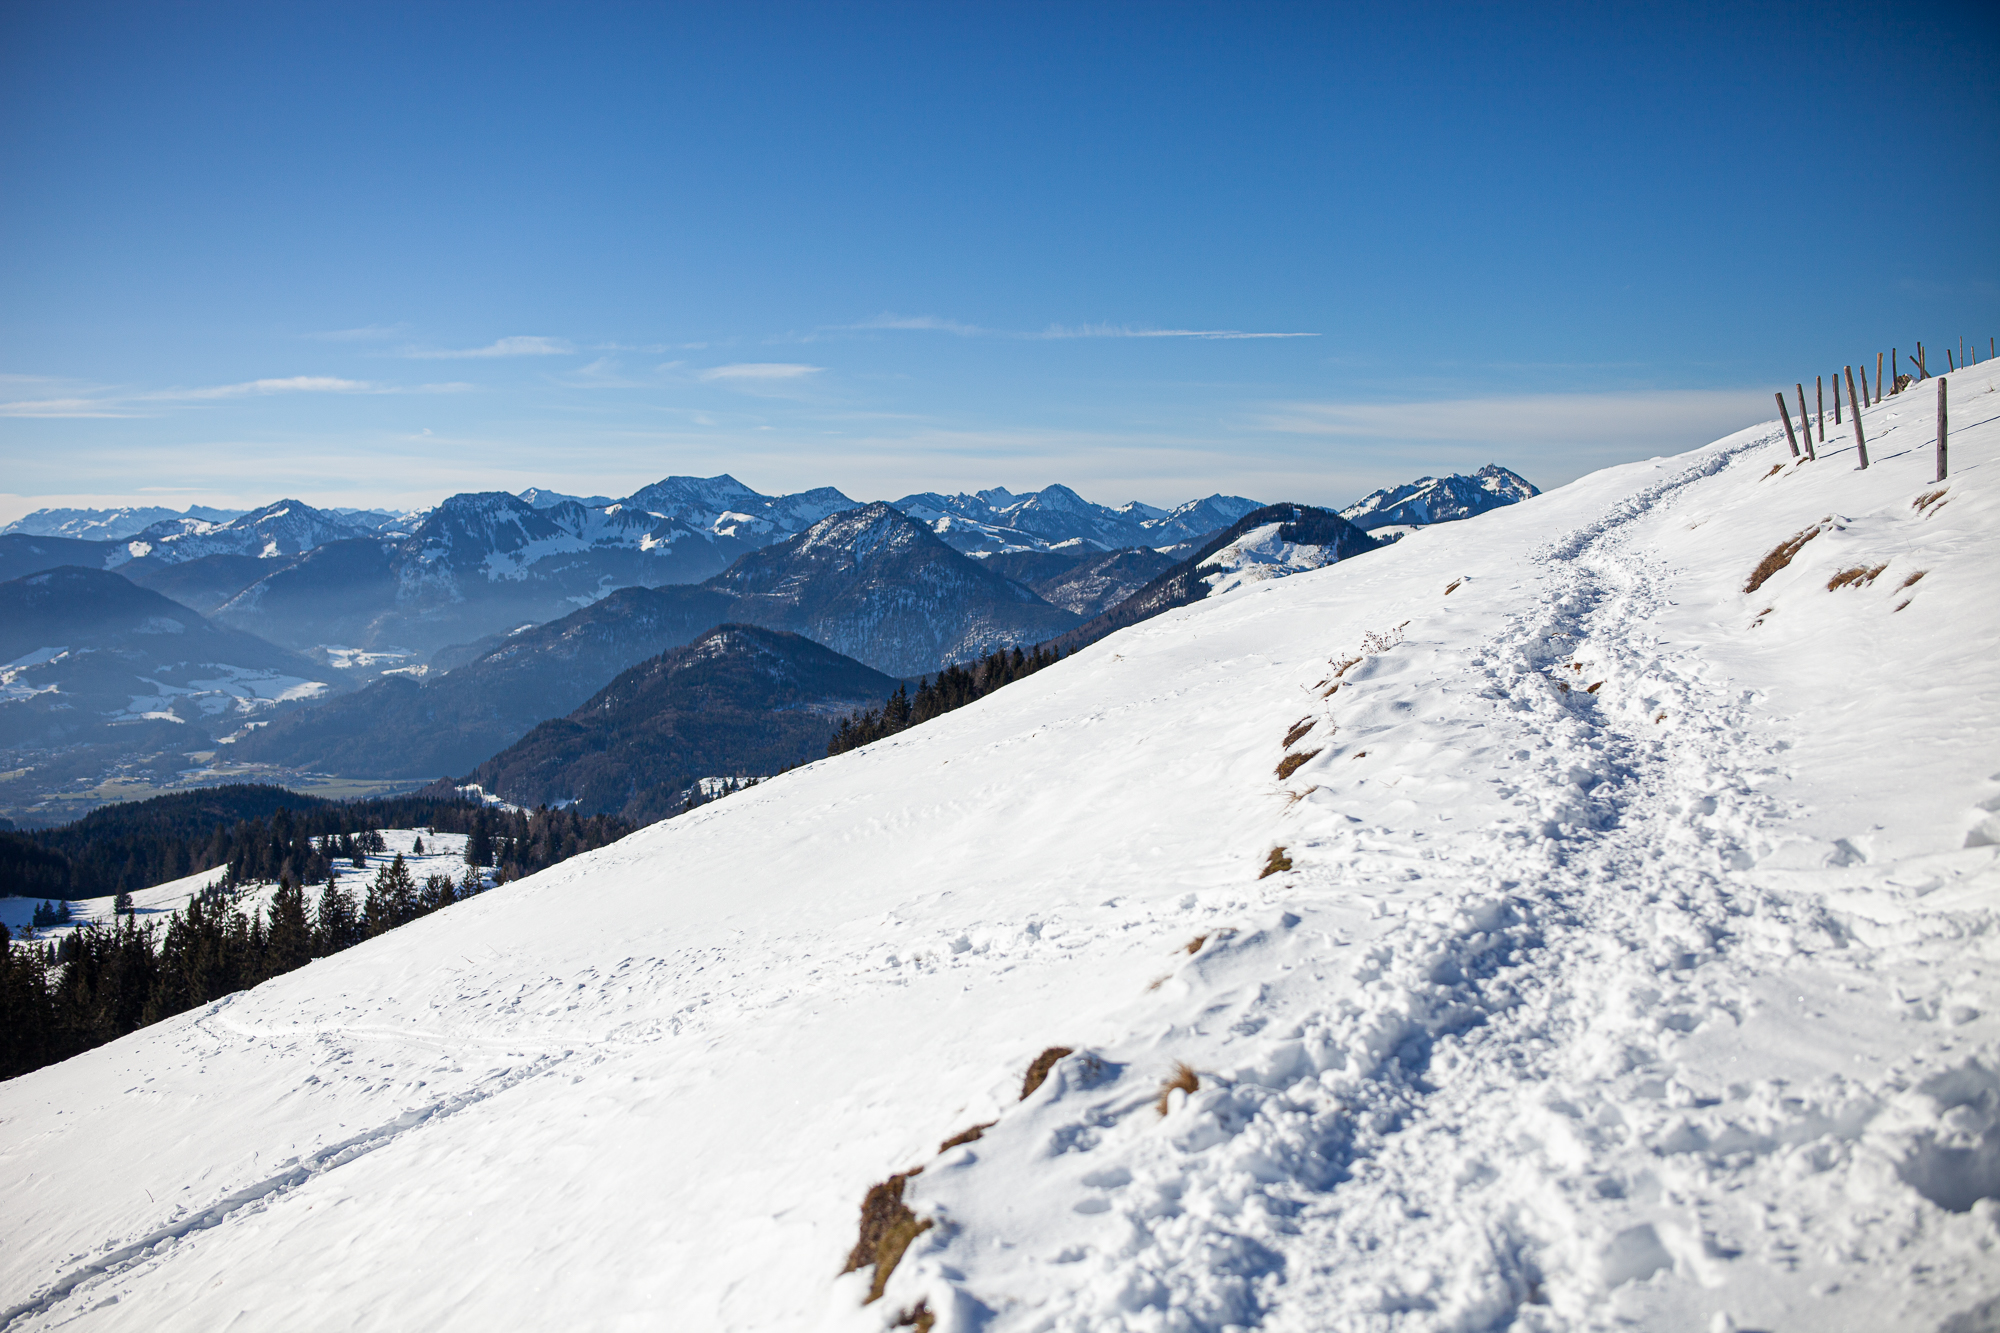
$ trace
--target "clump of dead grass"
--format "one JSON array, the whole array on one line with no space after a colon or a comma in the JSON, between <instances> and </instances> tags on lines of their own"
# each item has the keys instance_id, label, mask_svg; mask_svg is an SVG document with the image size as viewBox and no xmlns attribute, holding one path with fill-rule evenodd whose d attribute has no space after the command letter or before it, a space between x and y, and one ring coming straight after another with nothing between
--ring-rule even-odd
<instances>
[{"instance_id":1,"label":"clump of dead grass","mask_svg":"<svg viewBox=\"0 0 2000 1333\"><path fill-rule=\"evenodd\" d=\"M1172 1092L1178 1089L1191 1096L1200 1089L1200 1081L1196 1072L1186 1062L1177 1062L1173 1075L1163 1082L1155 1107L1162 1117L1168 1114Z\"/></svg>"},{"instance_id":2,"label":"clump of dead grass","mask_svg":"<svg viewBox=\"0 0 2000 1333\"><path fill-rule=\"evenodd\" d=\"M1286 847L1277 846L1271 849L1266 863L1259 874L1260 879L1278 873L1291 870L1294 865L1286 853Z\"/></svg>"},{"instance_id":3,"label":"clump of dead grass","mask_svg":"<svg viewBox=\"0 0 2000 1333\"><path fill-rule=\"evenodd\" d=\"M1597 693L1606 682L1601 680L1587 687L1586 693L1593 695Z\"/></svg>"},{"instance_id":4,"label":"clump of dead grass","mask_svg":"<svg viewBox=\"0 0 2000 1333\"><path fill-rule=\"evenodd\" d=\"M1783 464L1774 464L1770 471L1757 479L1760 481L1778 473L1782 471Z\"/></svg>"},{"instance_id":5,"label":"clump of dead grass","mask_svg":"<svg viewBox=\"0 0 2000 1333\"><path fill-rule=\"evenodd\" d=\"M894 1175L869 1189L862 1205L858 1240L841 1272L851 1272L871 1264L874 1268L871 1290L863 1304L880 1299L891 1274L911 1243L932 1225L931 1220L918 1218L903 1202L903 1190L908 1179L922 1172L922 1166Z\"/></svg>"},{"instance_id":6,"label":"clump of dead grass","mask_svg":"<svg viewBox=\"0 0 2000 1333\"><path fill-rule=\"evenodd\" d=\"M1308 717L1300 720L1287 733L1282 743L1282 748L1289 750L1293 744L1311 731L1317 723L1317 719Z\"/></svg>"},{"instance_id":7,"label":"clump of dead grass","mask_svg":"<svg viewBox=\"0 0 2000 1333\"><path fill-rule=\"evenodd\" d=\"M1946 494L1948 488L1939 488L1919 495L1913 501L1913 506L1921 515L1933 505L1942 501Z\"/></svg>"},{"instance_id":8,"label":"clump of dead grass","mask_svg":"<svg viewBox=\"0 0 2000 1333\"><path fill-rule=\"evenodd\" d=\"M1753 571L1744 588L1745 593L1755 592L1771 577L1787 566L1803 547L1823 531L1830 518L1805 529L1782 542L1769 553Z\"/></svg>"},{"instance_id":9,"label":"clump of dead grass","mask_svg":"<svg viewBox=\"0 0 2000 1333\"><path fill-rule=\"evenodd\" d=\"M1848 586L1865 586L1869 584L1887 568L1887 562L1872 567L1858 566L1836 573L1827 583L1827 590L1831 591Z\"/></svg>"},{"instance_id":10,"label":"clump of dead grass","mask_svg":"<svg viewBox=\"0 0 2000 1333\"><path fill-rule=\"evenodd\" d=\"M951 1149L980 1139L985 1129L993 1127L998 1121L993 1121L975 1125L941 1142L937 1151L941 1154Z\"/></svg>"},{"instance_id":11,"label":"clump of dead grass","mask_svg":"<svg viewBox=\"0 0 2000 1333\"><path fill-rule=\"evenodd\" d=\"M1309 751L1287 755L1278 765L1275 771L1278 778L1282 780L1289 778L1296 770L1322 751L1316 749Z\"/></svg>"},{"instance_id":12,"label":"clump of dead grass","mask_svg":"<svg viewBox=\"0 0 2000 1333\"><path fill-rule=\"evenodd\" d=\"M1448 596L1458 588L1462 586L1463 580L1457 580L1448 585L1444 591L1444 595Z\"/></svg>"},{"instance_id":13,"label":"clump of dead grass","mask_svg":"<svg viewBox=\"0 0 2000 1333\"><path fill-rule=\"evenodd\" d=\"M890 1326L894 1328L913 1327L917 1333L929 1333L935 1324L935 1315L928 1309L927 1300L920 1298L916 1305L900 1312Z\"/></svg>"},{"instance_id":14,"label":"clump of dead grass","mask_svg":"<svg viewBox=\"0 0 2000 1333\"><path fill-rule=\"evenodd\" d=\"M1072 1048L1053 1046L1046 1049L1031 1063L1024 1077L1020 1098L1024 1100L1039 1088L1059 1061L1073 1053Z\"/></svg>"},{"instance_id":15,"label":"clump of dead grass","mask_svg":"<svg viewBox=\"0 0 2000 1333\"><path fill-rule=\"evenodd\" d=\"M1925 577L1927 570L1918 570L1907 577L1898 587L1907 589Z\"/></svg>"}]
</instances>

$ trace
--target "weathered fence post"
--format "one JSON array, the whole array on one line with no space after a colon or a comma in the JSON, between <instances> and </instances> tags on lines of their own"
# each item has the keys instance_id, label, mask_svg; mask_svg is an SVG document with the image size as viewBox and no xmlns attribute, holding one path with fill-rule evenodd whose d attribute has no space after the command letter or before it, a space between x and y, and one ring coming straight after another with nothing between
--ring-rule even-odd
<instances>
[{"instance_id":1,"label":"weathered fence post","mask_svg":"<svg viewBox=\"0 0 2000 1333\"><path fill-rule=\"evenodd\" d=\"M1884 355L1878 351L1877 362L1877 370L1875 384L1874 403L1879 404L1883 399L1883 381Z\"/></svg>"},{"instance_id":2,"label":"weathered fence post","mask_svg":"<svg viewBox=\"0 0 2000 1333\"><path fill-rule=\"evenodd\" d=\"M1943 482L1947 476L1947 407L1946 388L1948 381L1941 377L1938 386L1936 454L1935 452L1936 472L1934 481Z\"/></svg>"},{"instance_id":3,"label":"weathered fence post","mask_svg":"<svg viewBox=\"0 0 2000 1333\"><path fill-rule=\"evenodd\" d=\"M1816 376L1816 416L1819 442L1824 442L1825 407L1823 385L1823 376ZM1839 388L1836 383L1836 397ZM1836 413L1838 408L1836 403Z\"/></svg>"},{"instance_id":4,"label":"weathered fence post","mask_svg":"<svg viewBox=\"0 0 2000 1333\"><path fill-rule=\"evenodd\" d=\"M1900 375L1898 356L1898 349L1892 347L1890 363L1891 373L1890 382L1891 386L1890 390L1891 396L1901 392L1898 382Z\"/></svg>"},{"instance_id":5,"label":"weathered fence post","mask_svg":"<svg viewBox=\"0 0 2000 1333\"><path fill-rule=\"evenodd\" d=\"M1919 341L1916 346L1914 357L1919 373L1918 378L1920 382L1929 378L1926 364L1923 344Z\"/></svg>"},{"instance_id":6,"label":"weathered fence post","mask_svg":"<svg viewBox=\"0 0 2000 1333\"><path fill-rule=\"evenodd\" d=\"M1773 394L1779 407L1787 439L1790 446L1792 456L1796 458L1800 456L1800 451L1787 408L1781 391Z\"/></svg>"},{"instance_id":7,"label":"weathered fence post","mask_svg":"<svg viewBox=\"0 0 2000 1333\"><path fill-rule=\"evenodd\" d=\"M1848 381L1849 397L1854 406L1853 421L1860 467L1864 470L1868 468L1869 464L1860 408L1861 399L1856 396L1852 368L1847 366L1846 371ZM1865 366L1862 374L1865 381Z\"/></svg>"},{"instance_id":8,"label":"weathered fence post","mask_svg":"<svg viewBox=\"0 0 2000 1333\"><path fill-rule=\"evenodd\" d=\"M1841 425L1843 421L1839 374L1836 372L1833 377L1835 381L1834 388L1834 419L1836 426ZM1824 442L1823 434L1820 442Z\"/></svg>"}]
</instances>

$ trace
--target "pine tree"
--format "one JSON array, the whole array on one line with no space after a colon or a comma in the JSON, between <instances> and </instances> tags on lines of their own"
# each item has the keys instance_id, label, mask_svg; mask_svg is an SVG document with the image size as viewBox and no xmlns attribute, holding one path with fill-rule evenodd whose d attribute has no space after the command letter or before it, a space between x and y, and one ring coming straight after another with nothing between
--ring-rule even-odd
<instances>
[{"instance_id":1,"label":"pine tree","mask_svg":"<svg viewBox=\"0 0 2000 1333\"><path fill-rule=\"evenodd\" d=\"M494 864L493 844L489 821L485 811L481 810L475 817L472 829L467 841L464 857L466 864L473 867L486 867Z\"/></svg>"},{"instance_id":2,"label":"pine tree","mask_svg":"<svg viewBox=\"0 0 2000 1333\"><path fill-rule=\"evenodd\" d=\"M366 933L372 937L411 921L416 914L416 885L401 854L397 854L391 864L381 869L367 888L363 911Z\"/></svg>"},{"instance_id":3,"label":"pine tree","mask_svg":"<svg viewBox=\"0 0 2000 1333\"><path fill-rule=\"evenodd\" d=\"M348 948L362 937L355 903L352 895L340 889L336 877L330 876L319 898L314 934L314 951L317 956L326 956Z\"/></svg>"},{"instance_id":4,"label":"pine tree","mask_svg":"<svg viewBox=\"0 0 2000 1333\"><path fill-rule=\"evenodd\" d=\"M271 902L265 971L270 976L279 975L304 965L313 957L313 928L308 916L303 888L282 877L278 889Z\"/></svg>"}]
</instances>

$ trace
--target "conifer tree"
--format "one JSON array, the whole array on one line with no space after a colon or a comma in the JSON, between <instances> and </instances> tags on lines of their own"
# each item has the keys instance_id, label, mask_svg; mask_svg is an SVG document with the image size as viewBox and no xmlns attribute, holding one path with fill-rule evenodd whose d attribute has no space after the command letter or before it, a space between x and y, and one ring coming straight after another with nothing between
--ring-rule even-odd
<instances>
[{"instance_id":1,"label":"conifer tree","mask_svg":"<svg viewBox=\"0 0 2000 1333\"><path fill-rule=\"evenodd\" d=\"M370 936L378 935L414 919L416 903L416 885L400 852L388 866L382 868L368 887L363 908L366 933Z\"/></svg>"},{"instance_id":2,"label":"conifer tree","mask_svg":"<svg viewBox=\"0 0 2000 1333\"><path fill-rule=\"evenodd\" d=\"M312 958L314 942L312 924L308 916L303 888L282 877L279 887L271 902L265 970L266 975L276 976L302 966Z\"/></svg>"},{"instance_id":3,"label":"conifer tree","mask_svg":"<svg viewBox=\"0 0 2000 1333\"><path fill-rule=\"evenodd\" d=\"M352 895L339 888L337 878L330 875L318 901L314 937L315 956L326 956L349 947L362 937L355 903Z\"/></svg>"}]
</instances>

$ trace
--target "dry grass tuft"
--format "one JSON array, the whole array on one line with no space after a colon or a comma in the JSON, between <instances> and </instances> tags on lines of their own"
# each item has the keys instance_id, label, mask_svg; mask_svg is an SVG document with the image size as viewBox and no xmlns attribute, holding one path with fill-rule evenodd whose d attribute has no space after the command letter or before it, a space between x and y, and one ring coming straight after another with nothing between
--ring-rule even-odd
<instances>
[{"instance_id":1,"label":"dry grass tuft","mask_svg":"<svg viewBox=\"0 0 2000 1333\"><path fill-rule=\"evenodd\" d=\"M1449 595L1462 585L1463 580L1459 580L1451 583L1444 591L1444 595Z\"/></svg>"},{"instance_id":2,"label":"dry grass tuft","mask_svg":"<svg viewBox=\"0 0 2000 1333\"><path fill-rule=\"evenodd\" d=\"M900 1312L889 1327L896 1328L910 1327L915 1329L917 1333L930 1333L935 1323L935 1316L928 1308L926 1299L920 1299L915 1306Z\"/></svg>"},{"instance_id":3,"label":"dry grass tuft","mask_svg":"<svg viewBox=\"0 0 2000 1333\"><path fill-rule=\"evenodd\" d=\"M1366 758L1368 753L1367 751L1360 751L1351 756L1355 760Z\"/></svg>"},{"instance_id":4,"label":"dry grass tuft","mask_svg":"<svg viewBox=\"0 0 2000 1333\"><path fill-rule=\"evenodd\" d=\"M1316 724L1317 719L1311 718L1305 718L1296 723L1287 733L1282 743L1282 748L1289 750L1294 743L1311 731Z\"/></svg>"},{"instance_id":5,"label":"dry grass tuft","mask_svg":"<svg viewBox=\"0 0 2000 1333\"><path fill-rule=\"evenodd\" d=\"M1197 1073L1185 1062L1177 1062L1173 1075L1163 1083L1155 1106L1162 1117L1168 1114L1171 1093L1177 1089L1191 1096L1199 1090L1200 1082Z\"/></svg>"},{"instance_id":6,"label":"dry grass tuft","mask_svg":"<svg viewBox=\"0 0 2000 1333\"><path fill-rule=\"evenodd\" d=\"M1657 714L1653 720L1656 725L1664 721L1668 714L1664 711Z\"/></svg>"},{"instance_id":7,"label":"dry grass tuft","mask_svg":"<svg viewBox=\"0 0 2000 1333\"><path fill-rule=\"evenodd\" d=\"M1925 577L1927 570L1918 570L1907 577L1898 587L1907 589Z\"/></svg>"},{"instance_id":8,"label":"dry grass tuft","mask_svg":"<svg viewBox=\"0 0 2000 1333\"><path fill-rule=\"evenodd\" d=\"M1773 466L1771 470L1758 479L1760 481L1778 473L1782 471L1783 464L1778 464Z\"/></svg>"},{"instance_id":9,"label":"dry grass tuft","mask_svg":"<svg viewBox=\"0 0 2000 1333\"><path fill-rule=\"evenodd\" d=\"M1563 681L1556 681L1556 687L1562 694L1566 694L1570 692L1570 687L1568 683Z\"/></svg>"},{"instance_id":10,"label":"dry grass tuft","mask_svg":"<svg viewBox=\"0 0 2000 1333\"><path fill-rule=\"evenodd\" d=\"M1595 695L1606 682L1602 680L1591 685L1587 688L1586 693Z\"/></svg>"},{"instance_id":11,"label":"dry grass tuft","mask_svg":"<svg viewBox=\"0 0 2000 1333\"><path fill-rule=\"evenodd\" d=\"M1292 862L1286 854L1286 848L1278 846L1272 849L1265 865L1259 875L1260 879L1278 873L1293 869Z\"/></svg>"},{"instance_id":12,"label":"dry grass tuft","mask_svg":"<svg viewBox=\"0 0 2000 1333\"><path fill-rule=\"evenodd\" d=\"M880 1299L889 1277L912 1241L933 1224L928 1220L918 1219L902 1201L904 1184L924 1168L918 1167L895 1175L869 1189L862 1206L858 1240L841 1272L847 1273L873 1263L874 1271L870 1294L863 1304Z\"/></svg>"},{"instance_id":13,"label":"dry grass tuft","mask_svg":"<svg viewBox=\"0 0 2000 1333\"><path fill-rule=\"evenodd\" d=\"M1073 1053L1071 1048L1054 1046L1044 1050L1031 1064L1025 1074L1020 1099L1024 1100L1039 1088L1059 1061Z\"/></svg>"},{"instance_id":14,"label":"dry grass tuft","mask_svg":"<svg viewBox=\"0 0 2000 1333\"><path fill-rule=\"evenodd\" d=\"M1804 545L1821 533L1829 520L1822 520L1787 539L1768 554L1753 571L1744 588L1744 593L1752 593L1762 586L1768 579L1787 566Z\"/></svg>"},{"instance_id":15,"label":"dry grass tuft","mask_svg":"<svg viewBox=\"0 0 2000 1333\"><path fill-rule=\"evenodd\" d=\"M1282 780L1289 778L1296 770L1322 751L1316 749L1311 751L1287 755L1278 765L1275 771L1278 778Z\"/></svg>"},{"instance_id":16,"label":"dry grass tuft","mask_svg":"<svg viewBox=\"0 0 2000 1333\"><path fill-rule=\"evenodd\" d=\"M1911 604L1910 599L1906 599L1892 608L1892 613L1901 611Z\"/></svg>"},{"instance_id":17,"label":"dry grass tuft","mask_svg":"<svg viewBox=\"0 0 2000 1333\"><path fill-rule=\"evenodd\" d=\"M1828 581L1827 590L1832 591L1845 586L1865 586L1869 584L1887 568L1887 561L1874 567L1858 566L1837 573Z\"/></svg>"},{"instance_id":18,"label":"dry grass tuft","mask_svg":"<svg viewBox=\"0 0 2000 1333\"><path fill-rule=\"evenodd\" d=\"M1932 506L1942 500L1949 488L1940 488L1919 495L1913 502L1913 507L1921 514Z\"/></svg>"},{"instance_id":19,"label":"dry grass tuft","mask_svg":"<svg viewBox=\"0 0 2000 1333\"><path fill-rule=\"evenodd\" d=\"M985 1129L993 1127L997 1121L975 1125L943 1141L937 1150L941 1154L951 1149L980 1139Z\"/></svg>"}]
</instances>

